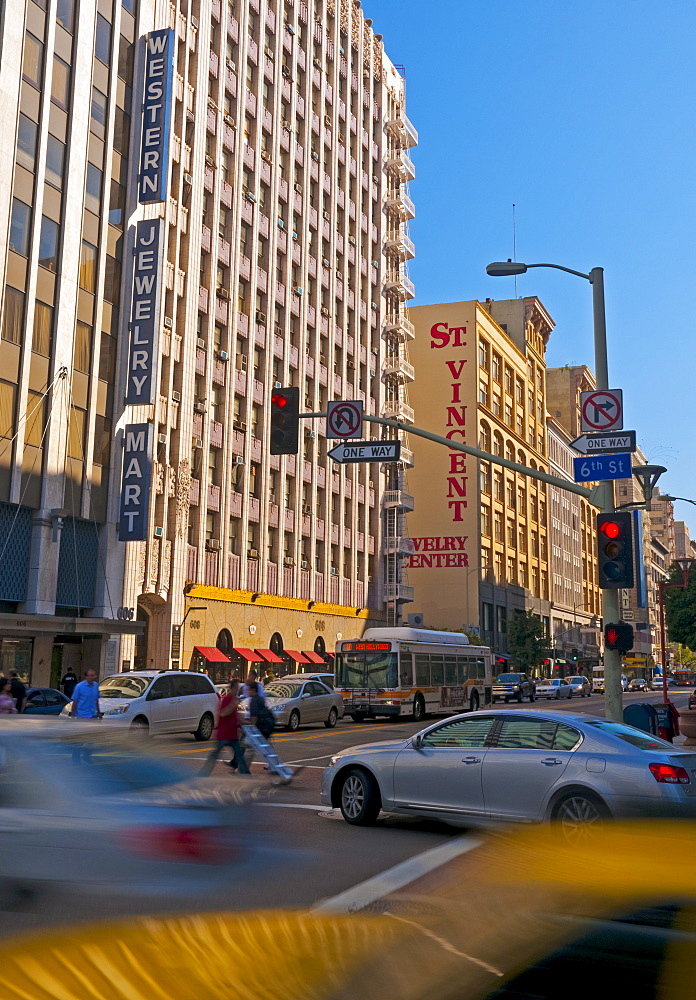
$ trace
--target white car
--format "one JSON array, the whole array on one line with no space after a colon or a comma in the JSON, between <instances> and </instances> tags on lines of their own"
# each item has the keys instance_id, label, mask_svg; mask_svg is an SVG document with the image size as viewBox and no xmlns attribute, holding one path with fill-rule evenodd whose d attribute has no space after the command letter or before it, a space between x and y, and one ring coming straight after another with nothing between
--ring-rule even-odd
<instances>
[{"instance_id":1,"label":"white car","mask_svg":"<svg viewBox=\"0 0 696 1000\"><path fill-rule=\"evenodd\" d=\"M573 694L578 694L582 697L590 697L592 692L592 687L588 678L584 675L574 675L567 678L567 679L573 690Z\"/></svg>"},{"instance_id":2,"label":"white car","mask_svg":"<svg viewBox=\"0 0 696 1000\"><path fill-rule=\"evenodd\" d=\"M564 678L543 678L536 681L536 697L549 699L572 698L573 692L573 686Z\"/></svg>"},{"instance_id":3,"label":"white car","mask_svg":"<svg viewBox=\"0 0 696 1000\"><path fill-rule=\"evenodd\" d=\"M123 673L106 678L99 683L99 700L104 722L125 725L144 734L154 735L185 732L192 733L197 741L208 741L212 735L219 703L219 697L214 685L206 674L184 671L162 670L144 670ZM70 703L63 709L62 716L69 716Z\"/></svg>"}]
</instances>

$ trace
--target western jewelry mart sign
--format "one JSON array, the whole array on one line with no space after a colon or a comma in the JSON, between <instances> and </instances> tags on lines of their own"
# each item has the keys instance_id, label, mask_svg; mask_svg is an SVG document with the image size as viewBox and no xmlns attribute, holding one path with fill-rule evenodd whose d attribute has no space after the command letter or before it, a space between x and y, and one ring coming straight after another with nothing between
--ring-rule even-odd
<instances>
[{"instance_id":1,"label":"western jewelry mart sign","mask_svg":"<svg viewBox=\"0 0 696 1000\"><path fill-rule=\"evenodd\" d=\"M171 28L151 32L146 37L146 59L139 175L138 182L138 201L142 204L162 203L167 200L168 179L170 158L169 151L173 72L174 33Z\"/></svg>"}]
</instances>

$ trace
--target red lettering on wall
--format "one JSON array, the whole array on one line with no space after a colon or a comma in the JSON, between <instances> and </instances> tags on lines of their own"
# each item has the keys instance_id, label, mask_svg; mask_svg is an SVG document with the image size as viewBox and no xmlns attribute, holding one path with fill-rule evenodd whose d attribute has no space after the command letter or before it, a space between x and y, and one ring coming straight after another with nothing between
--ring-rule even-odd
<instances>
[{"instance_id":1,"label":"red lettering on wall","mask_svg":"<svg viewBox=\"0 0 696 1000\"><path fill-rule=\"evenodd\" d=\"M467 328L465 327L450 328L450 334L455 334L452 346L458 347L466 346L466 341L463 340L463 337L466 333Z\"/></svg>"},{"instance_id":2,"label":"red lettering on wall","mask_svg":"<svg viewBox=\"0 0 696 1000\"><path fill-rule=\"evenodd\" d=\"M446 408L448 417L447 422L447 426L452 427L455 423L460 426L466 426L466 413L467 407L465 406L455 407L449 406Z\"/></svg>"},{"instance_id":3,"label":"red lettering on wall","mask_svg":"<svg viewBox=\"0 0 696 1000\"><path fill-rule=\"evenodd\" d=\"M468 505L468 501L458 500L450 500L448 503L448 507L455 510L454 511L453 521L463 521L463 511Z\"/></svg>"},{"instance_id":4,"label":"red lettering on wall","mask_svg":"<svg viewBox=\"0 0 696 1000\"><path fill-rule=\"evenodd\" d=\"M458 479L455 477L448 477L447 481L448 483L448 497L459 496L463 497L467 495L466 490L467 476L463 476Z\"/></svg>"},{"instance_id":5,"label":"red lettering on wall","mask_svg":"<svg viewBox=\"0 0 696 1000\"><path fill-rule=\"evenodd\" d=\"M466 430L453 430L448 432L446 436L450 440L454 438L455 435L461 435L462 440L466 441Z\"/></svg>"},{"instance_id":6,"label":"red lettering on wall","mask_svg":"<svg viewBox=\"0 0 696 1000\"><path fill-rule=\"evenodd\" d=\"M436 323L431 328L431 348L440 349L446 347L449 343L450 337L448 331L448 323ZM435 341L441 341L438 343Z\"/></svg>"},{"instance_id":7,"label":"red lettering on wall","mask_svg":"<svg viewBox=\"0 0 696 1000\"><path fill-rule=\"evenodd\" d=\"M460 380L462 376L462 372L465 364L466 364L466 359L457 361L449 360L445 362L450 371L452 376L456 380Z\"/></svg>"},{"instance_id":8,"label":"red lettering on wall","mask_svg":"<svg viewBox=\"0 0 696 1000\"><path fill-rule=\"evenodd\" d=\"M466 471L466 455L462 453L456 452L449 454L450 464L449 472L453 474L456 473L462 473Z\"/></svg>"},{"instance_id":9,"label":"red lettering on wall","mask_svg":"<svg viewBox=\"0 0 696 1000\"><path fill-rule=\"evenodd\" d=\"M456 403L460 403L461 401L460 395L461 389L461 383L453 383L451 387L452 389L452 397L451 402Z\"/></svg>"}]
</instances>

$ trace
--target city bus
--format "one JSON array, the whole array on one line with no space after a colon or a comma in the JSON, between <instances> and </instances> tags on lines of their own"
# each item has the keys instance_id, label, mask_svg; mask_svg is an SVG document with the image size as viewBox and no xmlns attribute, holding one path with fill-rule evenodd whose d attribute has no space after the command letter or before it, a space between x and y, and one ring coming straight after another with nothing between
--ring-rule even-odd
<instances>
[{"instance_id":1,"label":"city bus","mask_svg":"<svg viewBox=\"0 0 696 1000\"><path fill-rule=\"evenodd\" d=\"M490 704L492 685L492 658L490 648L472 645L464 634L403 627L367 628L361 638L336 642L336 687L344 697L345 712L358 723L368 717L385 716L408 716L418 722L427 714L439 715L477 709Z\"/></svg>"}]
</instances>

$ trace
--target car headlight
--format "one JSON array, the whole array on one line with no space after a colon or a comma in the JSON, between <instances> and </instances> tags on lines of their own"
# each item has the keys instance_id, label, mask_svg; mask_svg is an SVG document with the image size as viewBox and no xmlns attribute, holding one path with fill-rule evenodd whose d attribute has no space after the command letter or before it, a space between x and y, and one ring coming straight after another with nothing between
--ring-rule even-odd
<instances>
[{"instance_id":1,"label":"car headlight","mask_svg":"<svg viewBox=\"0 0 696 1000\"><path fill-rule=\"evenodd\" d=\"M343 755L341 754L337 754L339 755L332 756L330 759L330 766L332 766L336 764L341 760Z\"/></svg>"},{"instance_id":2,"label":"car headlight","mask_svg":"<svg viewBox=\"0 0 696 1000\"><path fill-rule=\"evenodd\" d=\"M520 689L520 686L518 685L513 685L513 690L517 691L518 690Z\"/></svg>"},{"instance_id":3,"label":"car headlight","mask_svg":"<svg viewBox=\"0 0 696 1000\"><path fill-rule=\"evenodd\" d=\"M113 716L125 714L129 710L130 706L128 705L123 705L108 710L103 713L104 716Z\"/></svg>"},{"instance_id":4,"label":"car headlight","mask_svg":"<svg viewBox=\"0 0 696 1000\"><path fill-rule=\"evenodd\" d=\"M279 713L283 711L287 708L287 704L283 704L281 705L277 705L275 706L270 710L274 713Z\"/></svg>"}]
</instances>

